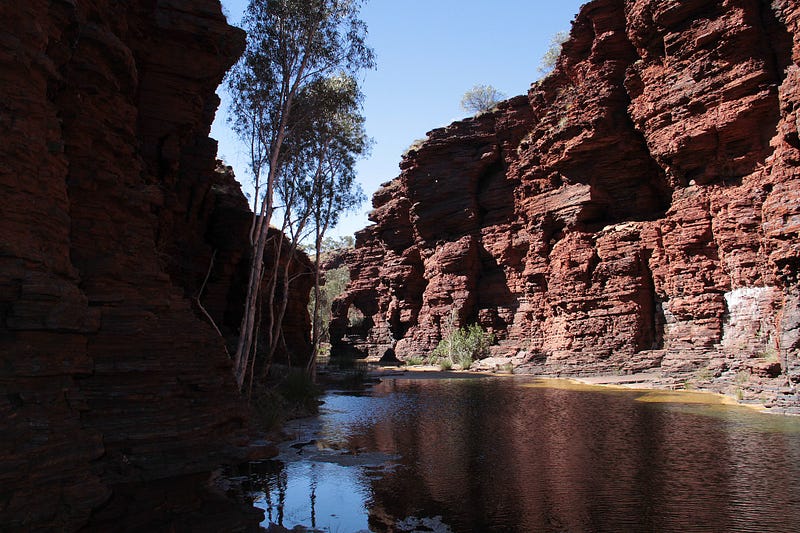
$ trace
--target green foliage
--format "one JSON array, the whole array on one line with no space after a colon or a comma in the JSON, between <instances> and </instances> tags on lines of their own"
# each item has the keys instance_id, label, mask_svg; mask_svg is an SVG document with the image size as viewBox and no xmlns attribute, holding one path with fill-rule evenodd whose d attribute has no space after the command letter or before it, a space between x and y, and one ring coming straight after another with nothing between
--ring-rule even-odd
<instances>
[{"instance_id":1,"label":"green foliage","mask_svg":"<svg viewBox=\"0 0 800 533\"><path fill-rule=\"evenodd\" d=\"M488 355L490 346L494 343L495 339L494 335L485 331L479 324L473 324L466 327L450 331L439 343L432 353L432 357L440 359L440 363L446 360L452 365L457 365L464 370L469 369L473 362Z\"/></svg>"},{"instance_id":2,"label":"green foliage","mask_svg":"<svg viewBox=\"0 0 800 533\"><path fill-rule=\"evenodd\" d=\"M348 310L348 315L349 327L357 329L361 329L365 327L367 319L361 310L355 307L350 307Z\"/></svg>"},{"instance_id":3,"label":"green foliage","mask_svg":"<svg viewBox=\"0 0 800 533\"><path fill-rule=\"evenodd\" d=\"M769 347L757 354L757 358L763 359L770 362L779 362L779 358L778 351L773 347Z\"/></svg>"},{"instance_id":4,"label":"green foliage","mask_svg":"<svg viewBox=\"0 0 800 533\"><path fill-rule=\"evenodd\" d=\"M750 382L751 378L751 373L747 370L741 370L736 374L735 381L736 385L744 385Z\"/></svg>"},{"instance_id":5,"label":"green foliage","mask_svg":"<svg viewBox=\"0 0 800 533\"><path fill-rule=\"evenodd\" d=\"M282 379L277 389L281 396L289 402L293 404L299 405L311 411L316 411L318 403L318 399L322 392L320 388L306 372L300 369L291 369Z\"/></svg>"},{"instance_id":6,"label":"green foliage","mask_svg":"<svg viewBox=\"0 0 800 533\"><path fill-rule=\"evenodd\" d=\"M273 430L278 428L287 420L288 406L287 401L277 391L270 389L254 392L251 403L256 426L260 429L267 431Z\"/></svg>"},{"instance_id":7,"label":"green foliage","mask_svg":"<svg viewBox=\"0 0 800 533\"><path fill-rule=\"evenodd\" d=\"M320 333L320 341L324 343L329 341L328 326L331 319L331 312L332 302L340 295L344 292L350 280L349 271L348 267L344 266L338 268L329 270L324 273L324 283L321 283L319 294L320 295L317 310L317 326ZM310 316L313 316L315 305L315 294L312 290L308 307Z\"/></svg>"},{"instance_id":8,"label":"green foliage","mask_svg":"<svg viewBox=\"0 0 800 533\"><path fill-rule=\"evenodd\" d=\"M300 369L285 369L281 370L273 367L278 373L271 382L255 387L251 401L254 416L259 428L267 431L279 428L286 420L312 415L318 413L319 397L323 392L314 382L310 376Z\"/></svg>"},{"instance_id":9,"label":"green foliage","mask_svg":"<svg viewBox=\"0 0 800 533\"><path fill-rule=\"evenodd\" d=\"M336 297L343 293L350 280L349 269L346 265L335 269L330 270L325 273L325 288L328 293L328 298L330 302Z\"/></svg>"},{"instance_id":10,"label":"green foliage","mask_svg":"<svg viewBox=\"0 0 800 533\"><path fill-rule=\"evenodd\" d=\"M230 114L233 128L246 145L255 191L253 208L260 216L253 219L249 242L256 252L251 254L250 275L239 339L234 359L234 373L241 390L254 356L256 309L263 276L263 257L277 195L281 198L284 228L290 230L293 247L303 239L303 231L313 232L318 246L327 228L335 225L340 215L364 199L355 181L355 159L365 153L370 144L364 133L361 105L362 96L356 80L360 71L375 67L373 51L366 45L367 28L358 16L363 0L250 0L241 24L247 34L247 49L227 77L231 97ZM280 336L279 332L267 331L270 358ZM263 304L272 309L275 294L289 294L285 286L282 291L270 290ZM279 315L275 322L279 328L283 321Z\"/></svg>"},{"instance_id":11,"label":"green foliage","mask_svg":"<svg viewBox=\"0 0 800 533\"><path fill-rule=\"evenodd\" d=\"M293 186L295 197L280 195L287 207L292 200L301 209L310 214L311 229L315 229L322 249L324 234L328 229L336 226L341 215L357 207L364 201L365 197L356 179L355 168L357 159L367 154L371 145L364 128L365 119L361 113L361 104L363 97L354 77L340 73L309 84L299 93L292 112L289 130L291 134L286 141L286 154L291 156L285 172L287 178L278 182L276 190L281 194L282 183Z\"/></svg>"},{"instance_id":12,"label":"green foliage","mask_svg":"<svg viewBox=\"0 0 800 533\"><path fill-rule=\"evenodd\" d=\"M501 371L504 373L513 374L514 372L514 367L513 363L509 362L504 364L501 367Z\"/></svg>"},{"instance_id":13,"label":"green foliage","mask_svg":"<svg viewBox=\"0 0 800 533\"><path fill-rule=\"evenodd\" d=\"M355 243L354 237L350 235L336 237L328 236L323 239L320 250L322 254L336 252L348 249L352 249L354 247Z\"/></svg>"},{"instance_id":14,"label":"green foliage","mask_svg":"<svg viewBox=\"0 0 800 533\"><path fill-rule=\"evenodd\" d=\"M406 365L409 366L419 366L424 364L424 358L423 358L419 356L412 356L406 360Z\"/></svg>"},{"instance_id":15,"label":"green foliage","mask_svg":"<svg viewBox=\"0 0 800 533\"><path fill-rule=\"evenodd\" d=\"M340 73L327 77L320 78L304 86L297 96L291 111L283 147L283 168L274 188L283 212L284 231L288 230L297 241L304 239L307 231L314 235L314 240L321 248L326 230L337 225L341 215L359 206L366 199L356 179L355 168L357 160L368 152L370 144L364 129L365 120L361 112L362 95L355 79L351 76Z\"/></svg>"},{"instance_id":16,"label":"green foliage","mask_svg":"<svg viewBox=\"0 0 800 533\"><path fill-rule=\"evenodd\" d=\"M321 240L320 249L321 260L325 261L332 256L350 249L354 248L355 241L353 236L348 235L342 236L326 236ZM314 257L316 253L316 244L307 242L299 246L309 257Z\"/></svg>"},{"instance_id":17,"label":"green foliage","mask_svg":"<svg viewBox=\"0 0 800 533\"><path fill-rule=\"evenodd\" d=\"M473 114L487 111L495 107L498 103L506 98L507 96L490 85L476 85L471 89L466 91L462 97L461 104L461 108L465 111Z\"/></svg>"},{"instance_id":18,"label":"green foliage","mask_svg":"<svg viewBox=\"0 0 800 533\"><path fill-rule=\"evenodd\" d=\"M374 54L366 44L366 25L358 18L361 0L250 0L241 24L247 32L247 48L241 59L229 73L228 84L231 90L231 121L234 129L246 143L251 157L251 169L257 188L262 169L280 161L279 155L284 152L282 144L293 133L286 130L296 99L300 93L322 80L343 72L351 75L363 69L374 67Z\"/></svg>"},{"instance_id":19,"label":"green foliage","mask_svg":"<svg viewBox=\"0 0 800 533\"><path fill-rule=\"evenodd\" d=\"M453 365L453 363L451 359L447 358L441 358L439 361L439 366L442 371L447 371L452 369Z\"/></svg>"},{"instance_id":20,"label":"green foliage","mask_svg":"<svg viewBox=\"0 0 800 533\"><path fill-rule=\"evenodd\" d=\"M541 74L545 76L551 72L552 72L556 65L564 43L568 39L569 35L567 31L559 31L552 36L547 50L541 60L538 69Z\"/></svg>"}]
</instances>

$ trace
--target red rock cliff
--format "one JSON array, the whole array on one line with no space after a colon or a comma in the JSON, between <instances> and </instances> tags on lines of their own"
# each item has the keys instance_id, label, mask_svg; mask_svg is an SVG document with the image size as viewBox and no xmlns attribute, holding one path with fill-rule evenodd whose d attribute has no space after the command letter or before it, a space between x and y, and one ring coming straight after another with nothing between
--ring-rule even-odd
<instances>
[{"instance_id":1,"label":"red rock cliff","mask_svg":"<svg viewBox=\"0 0 800 533\"><path fill-rule=\"evenodd\" d=\"M495 355L515 356L541 371L614 372L658 368L668 371L746 367L756 371L777 373L776 360L797 379L800 342L800 239L800 139L800 7L788 0L595 0L582 7L553 74L533 85L528 94L503 102L493 111L429 132L426 142L403 157L400 176L374 194L371 226L357 234L357 247L350 260L353 283L335 306L334 349L379 357L392 347L400 358L429 352L440 340L444 323L453 311L458 326L477 321L501 338ZM356 308L367 317L362 321L348 320Z\"/></svg>"},{"instance_id":2,"label":"red rock cliff","mask_svg":"<svg viewBox=\"0 0 800 533\"><path fill-rule=\"evenodd\" d=\"M244 33L226 23L218 0L139 0L131 3L106 0L34 0L0 3L0 465L0 530L73 530L85 523L91 511L107 500L114 485L204 471L219 463L231 438L242 430L243 417L223 340L204 317L195 301L216 249L214 268L200 300L225 333L235 333L237 299L244 290L236 276L246 259L238 245L249 227L247 205L231 176L215 172L216 143L207 136L219 100L213 91L244 48ZM305 313L295 326L308 328Z\"/></svg>"}]
</instances>

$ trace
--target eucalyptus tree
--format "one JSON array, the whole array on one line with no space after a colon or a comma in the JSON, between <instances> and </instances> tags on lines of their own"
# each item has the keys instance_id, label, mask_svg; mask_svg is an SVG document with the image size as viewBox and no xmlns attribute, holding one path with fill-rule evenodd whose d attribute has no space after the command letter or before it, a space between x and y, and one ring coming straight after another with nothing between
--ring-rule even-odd
<instances>
[{"instance_id":1,"label":"eucalyptus tree","mask_svg":"<svg viewBox=\"0 0 800 533\"><path fill-rule=\"evenodd\" d=\"M291 256L304 239L314 239L314 298L312 342L314 349L309 367L316 357L319 340L320 262L320 257L326 233L337 224L342 214L362 203L365 198L356 180L355 167L357 159L367 152L369 144L364 127L364 118L361 112L362 95L354 77L343 72L327 78L322 78L308 85L298 94L289 122L294 135L286 141L286 150L290 155L285 170L276 182L276 192L283 209L283 230L290 238ZM289 263L283 263L282 281L284 285L280 293L285 296L288 292L289 274ZM276 302L276 320L281 320L287 304L285 297ZM275 330L271 337L273 345L268 357L274 353L278 338L277 324L273 324Z\"/></svg>"},{"instance_id":2,"label":"eucalyptus tree","mask_svg":"<svg viewBox=\"0 0 800 533\"><path fill-rule=\"evenodd\" d=\"M370 141L365 133L364 118L361 112L362 95L354 78L344 75L339 75L328 80L319 86L317 98L327 103L314 107L328 110L330 119L322 122L311 139L312 153L316 154L317 165L311 187L307 189L314 243L314 303L312 315L312 356L309 361L309 370L313 369L319 348L321 334L319 317L321 252L324 246L327 231L336 226L343 214L360 206L366 198L356 179L355 165L358 158L366 155L370 147Z\"/></svg>"},{"instance_id":3,"label":"eucalyptus tree","mask_svg":"<svg viewBox=\"0 0 800 533\"><path fill-rule=\"evenodd\" d=\"M274 209L274 197L276 180L289 164L293 152L284 149L285 142L292 137L290 116L298 94L308 85L340 72L352 74L375 66L373 53L366 43L366 26L359 16L362 0L250 0L242 23L248 34L246 51L230 73L228 81L232 97L231 112L234 129L250 148L250 164L255 192L253 203L254 216L250 231L251 261L245 305L234 362L234 371L238 386L242 387L255 355L255 326L260 287L264 273L264 253Z\"/></svg>"}]
</instances>

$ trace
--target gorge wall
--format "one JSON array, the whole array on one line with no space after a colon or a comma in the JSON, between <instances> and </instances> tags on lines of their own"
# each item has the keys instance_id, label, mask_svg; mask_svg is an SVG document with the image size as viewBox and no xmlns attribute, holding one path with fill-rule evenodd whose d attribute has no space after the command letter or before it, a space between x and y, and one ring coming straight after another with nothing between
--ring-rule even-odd
<instances>
[{"instance_id":1,"label":"gorge wall","mask_svg":"<svg viewBox=\"0 0 800 533\"><path fill-rule=\"evenodd\" d=\"M400 358L430 353L448 326L477 322L498 335L494 355L512 357L532 370L551 372L625 372L656 368L669 372L742 368L768 376L787 371L797 381L800 343L800 166L800 7L790 0L595 0L582 7L553 73L531 87L529 93L500 103L495 109L430 132L423 144L413 146L402 159L400 176L375 193L369 227L359 232L349 263L353 282L335 305L332 332L335 352L381 357L392 351Z\"/></svg>"},{"instance_id":2,"label":"gorge wall","mask_svg":"<svg viewBox=\"0 0 800 533\"><path fill-rule=\"evenodd\" d=\"M204 314L204 308L230 340L238 328L247 260L244 243L251 220L247 204L229 170L215 167L216 143L207 136L219 99L214 93L224 74L244 49L244 32L227 24L218 0L144 0L123 3L112 0L34 0L0 3L0 389L0 529L7 531L53 530L70 531L82 526L122 485L208 471L229 455L243 433L245 412L238 398L225 343ZM308 286L301 283L291 301L298 306L286 342L295 357L308 357ZM147 504L150 511L164 507L161 488ZM106 505L105 520L114 525L117 506ZM136 499L120 497L120 513ZM207 286L199 292L213 263Z\"/></svg>"}]
</instances>

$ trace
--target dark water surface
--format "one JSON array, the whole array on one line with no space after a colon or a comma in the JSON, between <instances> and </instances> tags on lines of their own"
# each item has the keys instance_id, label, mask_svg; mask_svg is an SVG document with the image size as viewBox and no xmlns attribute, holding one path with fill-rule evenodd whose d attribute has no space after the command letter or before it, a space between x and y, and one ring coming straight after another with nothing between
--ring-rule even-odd
<instances>
[{"instance_id":1,"label":"dark water surface","mask_svg":"<svg viewBox=\"0 0 800 533\"><path fill-rule=\"evenodd\" d=\"M447 380L387 380L364 394L328 393L319 419L298 421L289 429L297 438L285 445L279 460L250 465L251 489L270 521L290 528L299 524L333 532L375 531L532 532L644 531L785 532L800 531L800 419L762 414L744 408L696 403L675 403L675 398L661 393L561 387L515 379L488 378ZM683 401L696 402L698 395L681 397Z\"/></svg>"}]
</instances>

